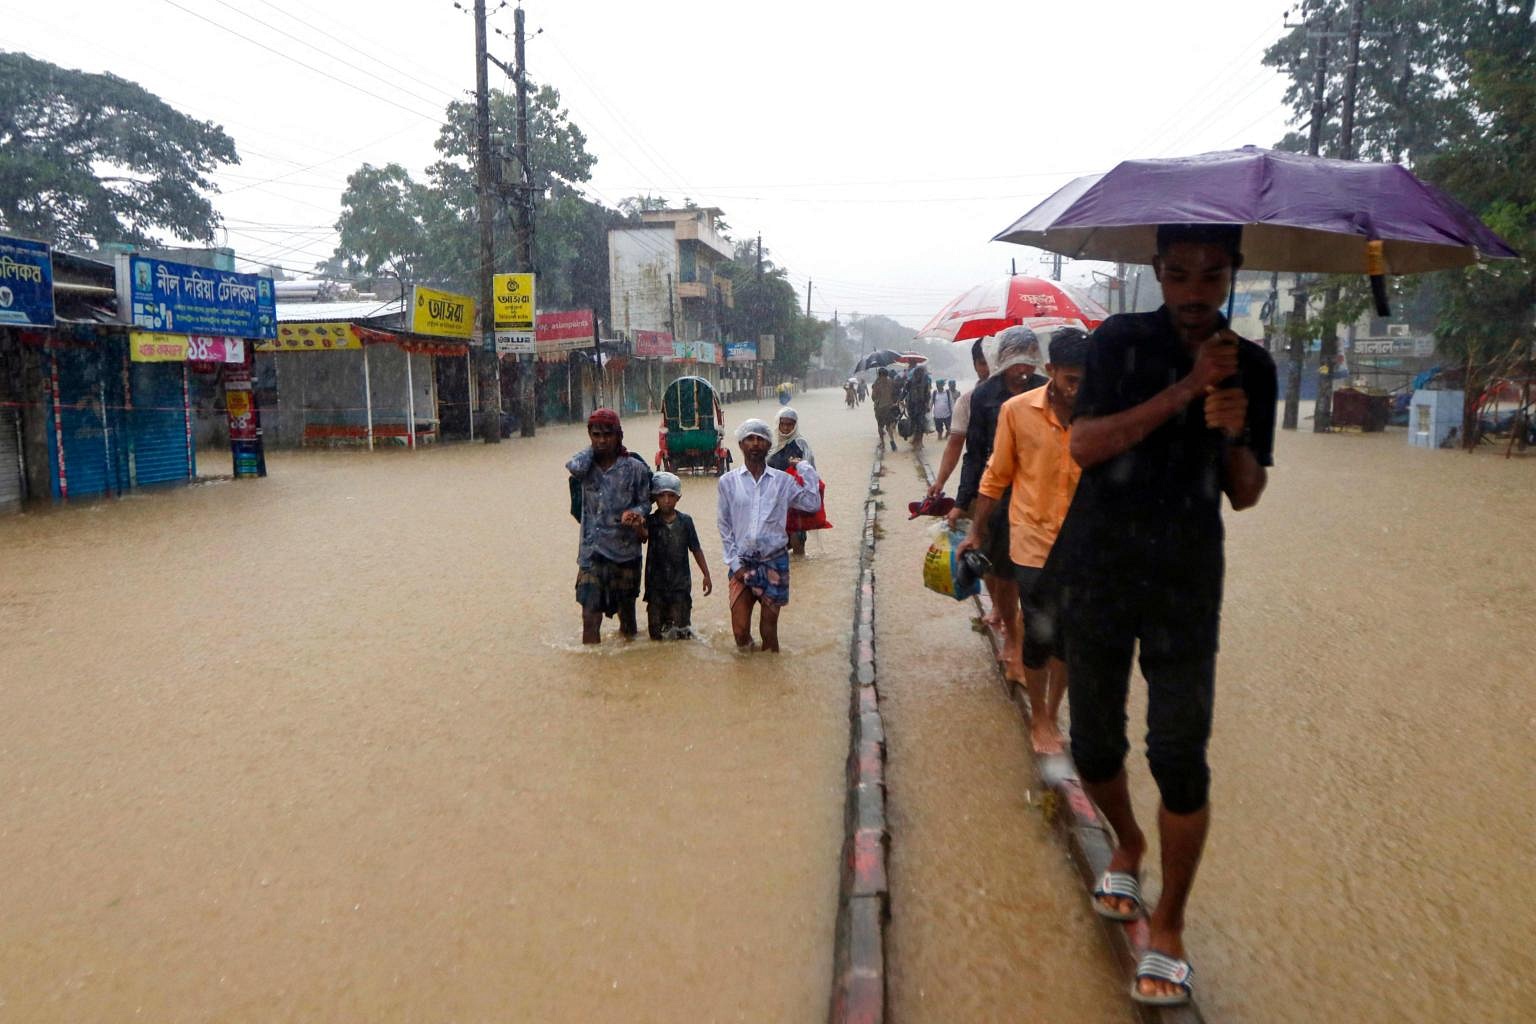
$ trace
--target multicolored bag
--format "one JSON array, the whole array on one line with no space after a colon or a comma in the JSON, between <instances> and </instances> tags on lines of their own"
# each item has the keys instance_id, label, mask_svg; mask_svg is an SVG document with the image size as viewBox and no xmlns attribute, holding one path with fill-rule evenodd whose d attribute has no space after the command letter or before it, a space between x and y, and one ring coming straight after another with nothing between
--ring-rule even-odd
<instances>
[{"instance_id":1,"label":"multicolored bag","mask_svg":"<svg viewBox=\"0 0 1536 1024\"><path fill-rule=\"evenodd\" d=\"M958 561L955 552L967 534L950 528L946 521L940 520L930 532L932 539L923 562L923 583L927 589L960 600L975 596L980 590L980 583L973 580L969 586L962 588L958 582Z\"/></svg>"}]
</instances>

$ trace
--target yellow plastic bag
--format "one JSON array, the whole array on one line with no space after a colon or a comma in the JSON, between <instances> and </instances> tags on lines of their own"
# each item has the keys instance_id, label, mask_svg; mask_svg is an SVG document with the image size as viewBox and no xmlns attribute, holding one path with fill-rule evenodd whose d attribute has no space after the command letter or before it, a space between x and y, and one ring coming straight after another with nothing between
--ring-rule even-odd
<instances>
[{"instance_id":1,"label":"yellow plastic bag","mask_svg":"<svg viewBox=\"0 0 1536 1024\"><path fill-rule=\"evenodd\" d=\"M966 535L963 531L951 530L942 518L930 532L932 539L923 561L923 583L927 589L960 600L975 596L980 590L979 582L973 581L970 586L962 590L956 582L958 562L955 551Z\"/></svg>"}]
</instances>

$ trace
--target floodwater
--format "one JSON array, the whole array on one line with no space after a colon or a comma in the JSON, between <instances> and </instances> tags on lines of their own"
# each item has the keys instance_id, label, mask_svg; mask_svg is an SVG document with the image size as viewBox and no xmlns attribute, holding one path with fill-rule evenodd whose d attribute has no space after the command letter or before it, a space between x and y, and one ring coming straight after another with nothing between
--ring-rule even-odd
<instances>
[{"instance_id":1,"label":"floodwater","mask_svg":"<svg viewBox=\"0 0 1536 1024\"><path fill-rule=\"evenodd\" d=\"M829 1002L848 737L848 635L872 431L821 428L842 405L830 390L796 403L827 478L831 530L813 536L781 622L782 656L738 656L728 628L712 478L687 479L681 508L694 516L721 591L696 601L697 643L620 643L610 620L601 649L582 649L574 595L576 527L569 517L563 461L585 442L580 427L554 427L531 440L406 452L273 453L268 480L215 483L0 520L0 774L7 786L0 812L0 1018L36 1021L589 1020L820 1020ZM631 417L627 439L646 457L655 451L655 416ZM732 428L752 408L727 406Z\"/></svg>"},{"instance_id":2,"label":"floodwater","mask_svg":"<svg viewBox=\"0 0 1536 1024\"><path fill-rule=\"evenodd\" d=\"M988 644L972 627L974 606L922 589L921 566L933 519L908 520L906 504L926 491L927 481L906 447L885 457L883 531L875 557L877 660L888 757L886 776L893 839L889 867L892 909L888 938L891 1019L906 1024L1031 1020L1089 1024L1133 1019L1123 982L1093 917L1065 845L1047 822L1022 719L1003 691ZM936 463L941 449L930 437L924 449Z\"/></svg>"},{"instance_id":3,"label":"floodwater","mask_svg":"<svg viewBox=\"0 0 1536 1024\"><path fill-rule=\"evenodd\" d=\"M826 390L795 400L826 476L833 530L813 536L782 623L783 656L735 654L721 596L696 599L697 643L618 643L583 651L572 592L575 541L561 464L583 441L578 427L553 428L534 440L410 452L275 453L267 481L222 482L0 520L0 849L0 1018L23 1020L814 1020L827 1009L842 827L851 602L873 414ZM1256 510L1229 517L1228 594L1212 748L1214 829L1190 911L1188 941L1209 1020L1528 1020L1536 1003L1536 920L1522 882L1536 871L1536 660L1530 625L1536 555L1528 540L1536 461L1412 450L1396 435L1282 435L1269 493ZM891 1005L900 1020L1011 1020L1025 1006L1050 1019L1121 1020L1127 1007L1061 847L1035 808L1024 733L968 623L972 609L920 590L923 529L898 510L923 490L905 449L890 458L877 569L877 638L889 733L892 842ZM682 508L694 515L719 578L712 479L687 479ZM1139 810L1149 817L1156 802L1136 743L1131 767ZM628 440L649 455L654 419L636 417ZM728 406L730 424L771 406Z\"/></svg>"}]
</instances>

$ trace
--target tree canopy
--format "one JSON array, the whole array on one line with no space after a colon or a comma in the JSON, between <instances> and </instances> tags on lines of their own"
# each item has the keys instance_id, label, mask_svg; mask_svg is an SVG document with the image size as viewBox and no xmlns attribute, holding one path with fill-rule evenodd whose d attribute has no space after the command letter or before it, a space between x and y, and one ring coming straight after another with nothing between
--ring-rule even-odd
<instances>
[{"instance_id":1,"label":"tree canopy","mask_svg":"<svg viewBox=\"0 0 1536 1024\"><path fill-rule=\"evenodd\" d=\"M1357 158L1400 161L1462 202L1525 257L1436 275L1428 283L1437 307L1436 335L1439 352L1467 370L1469 396L1512 351L1528 350L1533 338L1532 309L1536 302L1536 52L1536 0L1370 0L1360 54L1355 147ZM1318 31L1341 33L1349 28L1348 0L1302 0L1292 11L1302 22L1268 50L1263 61L1290 77L1287 98L1300 128L1280 141L1281 149L1304 150L1311 105L1314 58L1323 40ZM1344 39L1328 37L1322 154L1340 155L1339 118L1347 55Z\"/></svg>"},{"instance_id":2,"label":"tree canopy","mask_svg":"<svg viewBox=\"0 0 1536 1024\"><path fill-rule=\"evenodd\" d=\"M435 147L441 157L427 169L425 182L416 182L405 168L392 164L380 169L365 165L350 177L337 227L342 236L334 257L320 267L368 276L400 274L406 281L436 284L473 293L479 263L474 161L474 107L469 101L449 104ZM584 197L580 186L590 178L595 159L586 149L586 137L561 106L558 91L547 85L530 91L528 135L536 189L534 262L539 275L540 305L595 308L602 317L608 316L607 227L622 215ZM509 151L515 128L515 99L493 90L490 97L491 137ZM498 269L512 269L514 237L509 207L499 202L494 211L494 236Z\"/></svg>"},{"instance_id":3,"label":"tree canopy","mask_svg":"<svg viewBox=\"0 0 1536 1024\"><path fill-rule=\"evenodd\" d=\"M113 75L71 70L16 52L0 52L0 93L7 98L0 110L0 229L70 247L90 247L114 241L145 245L157 243L160 231L190 242L211 242L222 220L207 195L218 190L207 175L221 165L240 163L233 140L217 125L186 116L138 85Z\"/></svg>"}]
</instances>

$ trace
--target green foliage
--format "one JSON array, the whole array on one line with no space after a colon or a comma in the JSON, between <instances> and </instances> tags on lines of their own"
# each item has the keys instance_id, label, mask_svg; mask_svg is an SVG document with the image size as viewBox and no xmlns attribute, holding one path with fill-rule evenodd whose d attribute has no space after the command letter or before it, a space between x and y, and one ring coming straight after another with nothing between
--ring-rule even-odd
<instances>
[{"instance_id":1,"label":"green foliage","mask_svg":"<svg viewBox=\"0 0 1536 1024\"><path fill-rule=\"evenodd\" d=\"M1441 355L1467 372L1469 396L1500 371L1512 354L1528 350L1532 340L1532 310L1536 300L1536 160L1536 0L1372 0L1366 7L1366 29L1380 33L1362 38L1356 122L1356 150L1361 159L1400 160L1462 202L1525 257L1431 276L1422 291L1434 297L1437 345ZM1288 100L1300 124L1310 116L1314 40L1298 27L1270 48L1263 61L1289 76ZM1338 153L1338 116L1347 56L1344 40L1331 38L1326 87L1328 118L1323 133L1323 153ZM1349 27L1348 0L1302 0L1292 11L1299 18L1340 33ZM1303 133L1295 132L1281 142L1282 148L1305 149Z\"/></svg>"},{"instance_id":2,"label":"green foliage","mask_svg":"<svg viewBox=\"0 0 1536 1024\"><path fill-rule=\"evenodd\" d=\"M211 242L222 220L205 194L217 190L207 175L221 165L240 162L233 141L219 126L187 117L138 85L110 74L92 74L65 68L18 53L0 51L0 93L6 100L0 111L0 229L68 247L87 248L114 241L145 245L157 243L159 230L190 242Z\"/></svg>"},{"instance_id":3,"label":"green foliage","mask_svg":"<svg viewBox=\"0 0 1536 1024\"><path fill-rule=\"evenodd\" d=\"M474 105L468 101L449 104L436 146L441 157L427 169L427 182L416 182L397 164L379 170L366 165L351 177L337 229L343 233L334 259L318 265L322 269L341 268L366 275L399 272L409 281L431 283L470 294L476 290L479 258L474 162ZM600 317L608 317L607 229L620 215L583 197L580 186L589 179L596 158L586 151L586 135L570 120L555 89L545 86L530 91L528 135L534 185L539 189L535 212L534 261L539 277L539 304L545 307L596 308ZM490 97L492 148L510 152L515 135L515 97L495 90ZM498 202L492 214L497 270L514 269L515 235L509 205ZM500 164L502 186L512 186L517 174L511 160Z\"/></svg>"}]
</instances>

